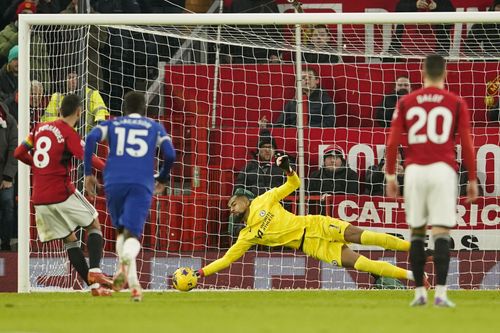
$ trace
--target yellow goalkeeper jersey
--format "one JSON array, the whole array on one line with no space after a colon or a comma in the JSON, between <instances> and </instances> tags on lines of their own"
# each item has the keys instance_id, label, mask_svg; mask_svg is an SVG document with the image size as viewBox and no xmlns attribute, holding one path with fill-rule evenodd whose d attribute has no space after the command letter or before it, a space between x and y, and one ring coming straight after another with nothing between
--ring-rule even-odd
<instances>
[{"instance_id":1,"label":"yellow goalkeeper jersey","mask_svg":"<svg viewBox=\"0 0 500 333\"><path fill-rule=\"evenodd\" d=\"M300 180L295 172L287 177L287 181L279 187L270 190L254 199L251 203L249 215L246 222L246 227L242 229L236 242L222 257L203 268L204 275L208 276L226 268L233 262L239 259L252 245L283 246L291 247L296 249L300 247L300 243L303 235L308 217L304 216L297 216L285 210L280 201L297 189L300 185Z\"/></svg>"}]
</instances>

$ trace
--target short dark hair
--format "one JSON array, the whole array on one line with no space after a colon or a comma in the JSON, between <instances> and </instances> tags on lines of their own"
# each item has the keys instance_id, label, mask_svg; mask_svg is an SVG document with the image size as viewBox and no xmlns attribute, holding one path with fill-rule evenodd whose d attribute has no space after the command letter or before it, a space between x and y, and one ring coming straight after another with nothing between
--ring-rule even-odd
<instances>
[{"instance_id":1,"label":"short dark hair","mask_svg":"<svg viewBox=\"0 0 500 333\"><path fill-rule=\"evenodd\" d=\"M446 67L446 62L444 58L442 56L438 55L430 55L426 57L424 64L424 70L426 74L431 80L435 80L441 78L444 74Z\"/></svg>"},{"instance_id":2,"label":"short dark hair","mask_svg":"<svg viewBox=\"0 0 500 333\"><path fill-rule=\"evenodd\" d=\"M74 94L67 94L63 99L61 105L60 111L62 118L67 117L72 115L77 112L78 108L82 106L82 102L80 97L78 95Z\"/></svg>"},{"instance_id":3,"label":"short dark hair","mask_svg":"<svg viewBox=\"0 0 500 333\"><path fill-rule=\"evenodd\" d=\"M123 109L124 114L127 115L134 113L137 113L144 116L146 113L146 105L145 96L142 92L132 91L126 94L124 98Z\"/></svg>"}]
</instances>

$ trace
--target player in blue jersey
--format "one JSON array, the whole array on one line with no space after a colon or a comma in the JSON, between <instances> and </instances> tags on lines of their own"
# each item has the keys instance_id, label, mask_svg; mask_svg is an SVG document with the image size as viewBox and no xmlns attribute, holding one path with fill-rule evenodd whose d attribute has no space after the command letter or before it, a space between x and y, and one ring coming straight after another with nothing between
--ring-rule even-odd
<instances>
[{"instance_id":1,"label":"player in blue jersey","mask_svg":"<svg viewBox=\"0 0 500 333\"><path fill-rule=\"evenodd\" d=\"M125 95L123 109L125 116L102 122L93 129L87 136L85 148L85 186L88 194L92 196L96 194L97 178L92 175L91 164L91 157L96 147L97 142L107 141L109 146L109 153L104 172L104 185L108 211L111 216L112 222L119 232L116 241L116 249L119 260L119 268L113 280L113 289L117 291L122 289L127 282L131 291L133 301L140 301L142 297L142 292L136 272L136 258L141 248L139 240L142 234L144 224L149 212L153 193L158 194L162 192L169 177L170 170L175 158L175 152L170 138L163 126L145 116L146 106L144 94L137 92L130 92ZM157 145L161 149L165 161L155 184L154 169L154 163Z\"/></svg>"}]
</instances>

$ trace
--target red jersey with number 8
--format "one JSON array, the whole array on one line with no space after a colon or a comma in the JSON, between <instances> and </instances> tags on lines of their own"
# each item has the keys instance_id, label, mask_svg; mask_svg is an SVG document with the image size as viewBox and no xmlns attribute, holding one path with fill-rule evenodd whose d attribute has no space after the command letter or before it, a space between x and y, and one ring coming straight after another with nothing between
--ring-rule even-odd
<instances>
[{"instance_id":1,"label":"red jersey with number 8","mask_svg":"<svg viewBox=\"0 0 500 333\"><path fill-rule=\"evenodd\" d=\"M34 205L51 204L65 201L75 191L75 187L72 182L70 176L70 171L72 166L71 159L73 156L81 160L83 159L83 152L82 141L79 135L74 129L61 119L52 122L37 124L25 142L25 144L31 145L33 160L32 168L33 172L33 190L32 197Z\"/></svg>"},{"instance_id":2,"label":"red jersey with number 8","mask_svg":"<svg viewBox=\"0 0 500 333\"><path fill-rule=\"evenodd\" d=\"M461 134L465 163L475 180L475 170L470 170L469 165L473 163L473 149L470 134L470 114L466 103L458 96L448 91L434 87L427 87L413 92L400 100L393 116L391 127L391 133L392 137L399 137L403 132L408 134L408 147L406 151L405 162L406 166L413 164L426 165L438 162L444 162L450 165L453 169L457 170L455 149L456 133Z\"/></svg>"}]
</instances>

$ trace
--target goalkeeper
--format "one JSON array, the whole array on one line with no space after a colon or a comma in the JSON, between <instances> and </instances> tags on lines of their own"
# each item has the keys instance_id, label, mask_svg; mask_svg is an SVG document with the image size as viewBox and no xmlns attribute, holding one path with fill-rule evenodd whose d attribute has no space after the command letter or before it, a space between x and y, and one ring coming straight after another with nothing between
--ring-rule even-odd
<instances>
[{"instance_id":1,"label":"goalkeeper","mask_svg":"<svg viewBox=\"0 0 500 333\"><path fill-rule=\"evenodd\" d=\"M338 219L320 215L297 216L285 210L279 202L286 197L300 186L300 179L290 166L287 155L277 158L277 165L285 171L287 175L286 183L270 190L252 200L250 193L238 192L230 198L228 205L231 215L242 220L247 225L240 232L236 243L228 250L224 256L197 271L199 277L208 276L227 268L230 264L238 259L251 247L258 244L268 246L283 246L303 251L307 255L322 261L336 266L354 269L385 277L414 280L412 272L395 266L387 262L371 260L355 252L348 247L348 243L356 243L364 245L375 245L389 250L409 251L410 243L391 235L364 230Z\"/></svg>"}]
</instances>

